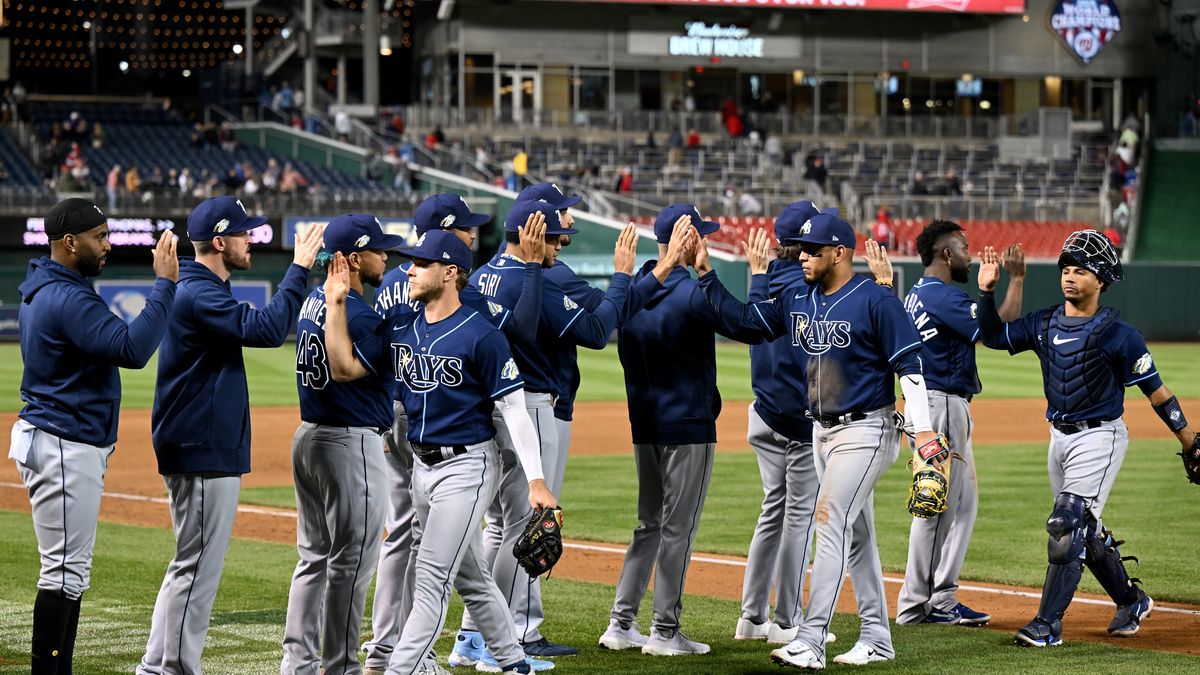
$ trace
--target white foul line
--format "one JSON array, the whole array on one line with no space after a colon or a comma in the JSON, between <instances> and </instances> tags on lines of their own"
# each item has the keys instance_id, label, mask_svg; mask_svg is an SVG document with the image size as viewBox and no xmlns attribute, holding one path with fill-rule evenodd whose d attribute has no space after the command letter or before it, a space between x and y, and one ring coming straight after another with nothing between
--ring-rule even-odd
<instances>
[{"instance_id":1,"label":"white foul line","mask_svg":"<svg viewBox=\"0 0 1200 675\"><path fill-rule=\"evenodd\" d=\"M1040 599L1041 595L1035 592L963 584L959 586L961 590L1036 599ZM626 549L622 547L564 541L564 548L618 555L624 556ZM273 509L239 504L237 512L287 518L295 520L297 516L295 510ZM102 497L108 498L168 505L169 499L132 494L105 492ZM711 557L702 555L693 555L690 559L694 562L745 568L748 563L744 560ZM1200 616L1200 610L1196 610L1164 606L1156 602L1154 611L1179 614ZM1112 606L1111 601L1078 597L1071 601L1076 603L1106 606ZM0 487L25 490L26 486L20 483L0 482ZM884 582L903 585L903 578L884 576Z\"/></svg>"}]
</instances>

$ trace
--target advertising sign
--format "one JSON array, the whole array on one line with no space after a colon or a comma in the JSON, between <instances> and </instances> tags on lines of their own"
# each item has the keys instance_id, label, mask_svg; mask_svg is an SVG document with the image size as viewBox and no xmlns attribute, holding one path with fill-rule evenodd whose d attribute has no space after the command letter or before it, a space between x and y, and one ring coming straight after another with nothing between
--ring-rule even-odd
<instances>
[{"instance_id":1,"label":"advertising sign","mask_svg":"<svg viewBox=\"0 0 1200 675\"><path fill-rule=\"evenodd\" d=\"M1008 14L1023 14L1025 10L1025 0L605 0L611 2L620 2L636 4L673 4L703 7L730 7L784 9L846 9L969 13Z\"/></svg>"},{"instance_id":2,"label":"advertising sign","mask_svg":"<svg viewBox=\"0 0 1200 675\"><path fill-rule=\"evenodd\" d=\"M1120 14L1113 0L1060 0L1052 5L1049 21L1050 28L1061 40L1063 44L1082 64L1086 65L1097 56L1101 49L1119 33L1122 27Z\"/></svg>"}]
</instances>

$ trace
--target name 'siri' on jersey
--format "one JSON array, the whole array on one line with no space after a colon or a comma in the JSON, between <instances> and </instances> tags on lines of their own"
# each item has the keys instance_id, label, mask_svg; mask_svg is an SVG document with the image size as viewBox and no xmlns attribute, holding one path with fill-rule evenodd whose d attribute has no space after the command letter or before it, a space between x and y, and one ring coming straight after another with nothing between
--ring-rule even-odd
<instances>
[{"instance_id":1,"label":"name 'siri' on jersey","mask_svg":"<svg viewBox=\"0 0 1200 675\"><path fill-rule=\"evenodd\" d=\"M455 388L463 382L462 370L463 365L462 358L415 352L410 345L401 343L392 343L396 379L403 382L413 393L422 393L431 391L442 385Z\"/></svg>"},{"instance_id":2,"label":"name 'siri' on jersey","mask_svg":"<svg viewBox=\"0 0 1200 675\"><path fill-rule=\"evenodd\" d=\"M845 348L851 345L851 322L842 320L824 320L812 321L807 312L791 312L791 337L793 346L802 347L806 353L813 355L823 354L833 348Z\"/></svg>"}]
</instances>

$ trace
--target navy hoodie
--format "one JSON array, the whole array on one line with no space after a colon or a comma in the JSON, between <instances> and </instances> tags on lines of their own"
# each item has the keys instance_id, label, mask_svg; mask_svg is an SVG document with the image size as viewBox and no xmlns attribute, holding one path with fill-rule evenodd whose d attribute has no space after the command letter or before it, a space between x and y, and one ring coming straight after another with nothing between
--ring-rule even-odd
<instances>
[{"instance_id":1,"label":"navy hoodie","mask_svg":"<svg viewBox=\"0 0 1200 675\"><path fill-rule=\"evenodd\" d=\"M152 416L153 442L161 474L206 473L244 474L250 472L250 420L247 382L242 347L279 347L284 341L305 294L308 269L292 264L267 307L257 310L234 300L229 285L201 263L191 259L180 260L179 292L171 314L158 365L158 377Z\"/></svg>"},{"instance_id":2,"label":"navy hoodie","mask_svg":"<svg viewBox=\"0 0 1200 675\"><path fill-rule=\"evenodd\" d=\"M790 439L807 443L812 441L812 421L806 414L808 403L806 395L808 354L791 343L790 337L785 335L771 342L750 346L751 382L755 396L754 407L767 426L777 433ZM784 291L797 284L806 289L803 269L799 261L773 260L766 275L753 275L749 300L753 302L776 298Z\"/></svg>"},{"instance_id":3,"label":"navy hoodie","mask_svg":"<svg viewBox=\"0 0 1200 675\"><path fill-rule=\"evenodd\" d=\"M745 342L762 341L750 333L742 334L724 323L706 298L699 285L682 266L671 271L663 285L652 295L643 308L630 314L619 332L618 347L625 378L633 443L663 445L716 443L716 421L721 409L721 400L716 384L715 333ZM650 260L635 274L635 283L651 273L658 261Z\"/></svg>"},{"instance_id":4,"label":"navy hoodie","mask_svg":"<svg viewBox=\"0 0 1200 675\"><path fill-rule=\"evenodd\" d=\"M116 443L121 389L118 367L142 369L158 347L165 332L168 313L176 292L176 284L163 278L157 280L140 315L128 325L110 310L86 279L78 273L45 256L31 261L25 281L18 287L23 300L19 308L19 336L24 369L20 395L26 403L19 416L37 428L63 439L105 448Z\"/></svg>"}]
</instances>

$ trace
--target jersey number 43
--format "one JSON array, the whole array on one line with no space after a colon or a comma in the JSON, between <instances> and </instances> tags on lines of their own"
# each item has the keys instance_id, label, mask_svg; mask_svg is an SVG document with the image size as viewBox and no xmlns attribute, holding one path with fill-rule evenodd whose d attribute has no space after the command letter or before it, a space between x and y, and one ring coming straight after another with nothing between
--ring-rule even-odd
<instances>
[{"instance_id":1,"label":"jersey number 43","mask_svg":"<svg viewBox=\"0 0 1200 675\"><path fill-rule=\"evenodd\" d=\"M296 371L301 377L301 382L303 386L316 390L323 390L331 380L324 344L320 336L314 333L303 332L297 339L296 360Z\"/></svg>"}]
</instances>

